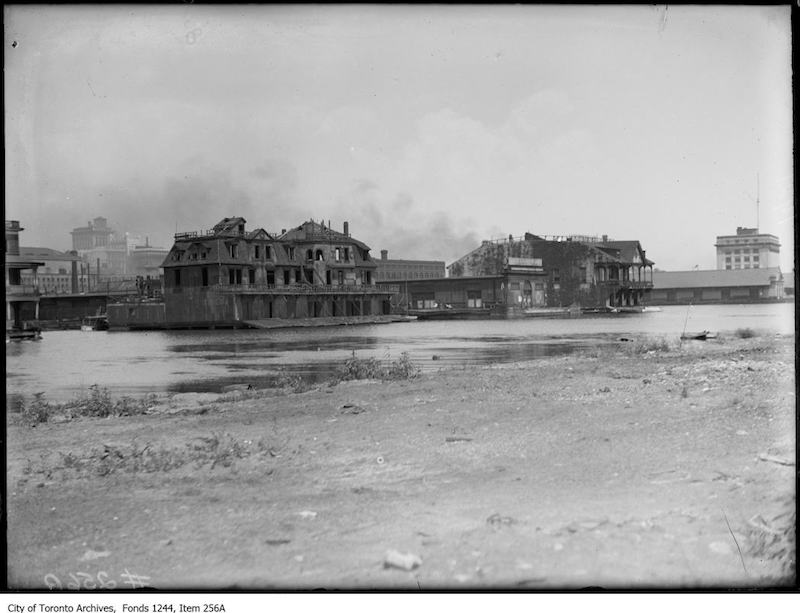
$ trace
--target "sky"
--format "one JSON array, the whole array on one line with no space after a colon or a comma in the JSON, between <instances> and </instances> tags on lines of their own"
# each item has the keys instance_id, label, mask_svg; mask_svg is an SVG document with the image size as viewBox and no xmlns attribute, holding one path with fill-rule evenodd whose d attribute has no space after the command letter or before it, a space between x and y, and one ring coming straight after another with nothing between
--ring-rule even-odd
<instances>
[{"instance_id":1,"label":"sky","mask_svg":"<svg viewBox=\"0 0 800 613\"><path fill-rule=\"evenodd\" d=\"M393 258L456 260L489 239L533 233L544 235L604 235L617 240L638 240L660 270L715 269L715 239L745 225L780 237L782 271L792 271L794 263L790 6L350 5L177 6L9 5L4 6L6 218L21 221L21 245L71 249L70 231L101 215L117 230L149 237L150 244L170 248L175 232L209 229L223 217L244 216L249 227L275 233L314 218L340 230L347 220L352 236Z\"/></svg>"}]
</instances>

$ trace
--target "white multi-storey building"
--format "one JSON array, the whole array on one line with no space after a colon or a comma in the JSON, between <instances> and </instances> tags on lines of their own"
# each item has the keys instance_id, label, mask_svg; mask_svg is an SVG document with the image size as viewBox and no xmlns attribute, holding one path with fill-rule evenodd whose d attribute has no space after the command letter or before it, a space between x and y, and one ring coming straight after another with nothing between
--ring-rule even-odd
<instances>
[{"instance_id":1,"label":"white multi-storey building","mask_svg":"<svg viewBox=\"0 0 800 613\"><path fill-rule=\"evenodd\" d=\"M736 234L732 235L717 236L715 247L717 254L717 270L731 270L757 268L779 268L780 243L778 237L770 234L760 234L757 228L751 228L737 227Z\"/></svg>"}]
</instances>

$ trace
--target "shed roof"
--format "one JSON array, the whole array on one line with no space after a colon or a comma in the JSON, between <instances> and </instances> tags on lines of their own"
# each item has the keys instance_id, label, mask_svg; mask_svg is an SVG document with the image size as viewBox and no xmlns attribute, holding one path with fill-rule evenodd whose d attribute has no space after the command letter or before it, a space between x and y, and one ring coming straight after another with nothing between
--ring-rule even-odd
<instances>
[{"instance_id":1,"label":"shed roof","mask_svg":"<svg viewBox=\"0 0 800 613\"><path fill-rule=\"evenodd\" d=\"M29 247L19 246L20 256L30 258L51 260L76 261L80 261L80 257L76 255L72 255L68 253L62 252L46 247Z\"/></svg>"}]
</instances>

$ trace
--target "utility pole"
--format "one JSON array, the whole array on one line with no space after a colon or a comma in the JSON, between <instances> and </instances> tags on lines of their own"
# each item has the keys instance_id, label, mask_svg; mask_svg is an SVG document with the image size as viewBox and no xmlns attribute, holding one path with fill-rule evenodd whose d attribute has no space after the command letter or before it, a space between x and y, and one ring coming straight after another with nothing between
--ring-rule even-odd
<instances>
[{"instance_id":1,"label":"utility pole","mask_svg":"<svg viewBox=\"0 0 800 613\"><path fill-rule=\"evenodd\" d=\"M756 228L759 232L760 222L760 180L758 172L757 174L757 197L756 201L757 209L757 226Z\"/></svg>"}]
</instances>

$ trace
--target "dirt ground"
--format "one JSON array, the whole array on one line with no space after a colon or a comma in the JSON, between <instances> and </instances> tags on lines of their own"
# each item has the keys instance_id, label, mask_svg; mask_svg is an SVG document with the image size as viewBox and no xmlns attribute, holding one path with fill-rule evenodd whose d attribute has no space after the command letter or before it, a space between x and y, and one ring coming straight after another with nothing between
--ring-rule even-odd
<instances>
[{"instance_id":1,"label":"dirt ground","mask_svg":"<svg viewBox=\"0 0 800 613\"><path fill-rule=\"evenodd\" d=\"M55 420L32 427L8 423L8 585L13 588L125 588L144 585L160 589L517 589L764 587L794 581L796 397L793 337L690 341L668 350L639 351L623 345L577 355L512 364L451 369L399 381L349 381L298 392L290 389L211 395L185 394L162 400L143 416Z\"/></svg>"}]
</instances>

